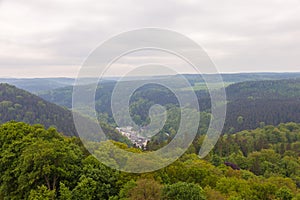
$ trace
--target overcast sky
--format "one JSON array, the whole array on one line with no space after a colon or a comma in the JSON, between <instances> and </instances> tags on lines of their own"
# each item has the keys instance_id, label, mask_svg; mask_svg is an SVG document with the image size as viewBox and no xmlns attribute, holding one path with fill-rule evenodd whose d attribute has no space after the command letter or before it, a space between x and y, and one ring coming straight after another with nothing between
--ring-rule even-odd
<instances>
[{"instance_id":1,"label":"overcast sky","mask_svg":"<svg viewBox=\"0 0 300 200\"><path fill-rule=\"evenodd\" d=\"M220 72L225 72L286 71L291 72L300 71L300 0L166 0L47 0L0 0L0 77L16 77L75 76L82 63L92 50L96 48L101 42L116 34L129 30L146 27L157 27L171 29L186 35L202 46L217 66Z\"/></svg>"}]
</instances>

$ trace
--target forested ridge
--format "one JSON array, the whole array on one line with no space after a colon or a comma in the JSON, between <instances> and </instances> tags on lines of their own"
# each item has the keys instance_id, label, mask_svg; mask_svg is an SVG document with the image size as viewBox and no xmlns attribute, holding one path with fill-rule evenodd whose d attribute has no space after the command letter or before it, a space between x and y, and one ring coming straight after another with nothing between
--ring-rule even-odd
<instances>
[{"instance_id":1,"label":"forested ridge","mask_svg":"<svg viewBox=\"0 0 300 200\"><path fill-rule=\"evenodd\" d=\"M265 124L270 125L278 125L279 123L294 122L300 123L300 79L284 79L282 80L256 81L243 82L234 84L227 87L226 91L229 103L228 102L226 122L224 132L235 132L247 129L253 129Z\"/></svg>"},{"instance_id":2,"label":"forested ridge","mask_svg":"<svg viewBox=\"0 0 300 200\"><path fill-rule=\"evenodd\" d=\"M277 125L281 123L294 122L300 123L300 79L289 78L291 79L273 80L251 81L241 82L229 85L226 89L227 99L228 100L227 107L226 122L222 133L232 133L247 129L253 129L265 124L268 125ZM179 106L175 96L171 91L164 87L152 84L153 85L146 85L138 89L133 95L130 102L130 106L131 116L138 125L143 126L149 123L149 119L148 112L150 107L155 104L159 104L168 107ZM101 84L96 93L96 109L99 115L99 119L112 124L114 123L111 112L110 105L110 98L116 82ZM54 90L41 94L41 97L51 102L71 108L71 99L72 87L67 87ZM200 111L209 113L211 105L209 94L206 90L197 90L195 92L199 100ZM193 76L189 74L189 80L193 83ZM180 91L184 94L185 91ZM172 84L176 85L176 82Z\"/></svg>"},{"instance_id":3,"label":"forested ridge","mask_svg":"<svg viewBox=\"0 0 300 200\"><path fill-rule=\"evenodd\" d=\"M72 112L66 108L50 103L39 97L26 91L17 88L17 87L7 84L0 84L0 124L11 121L24 122L31 124L41 124L47 128L54 127L60 132L67 136L76 136L78 135L74 124ZM101 124L102 130L106 133L108 138L118 141L125 142L126 144L130 144L129 140L123 136L113 128L102 122ZM87 118L83 117L81 118L87 123L94 123Z\"/></svg>"},{"instance_id":4,"label":"forested ridge","mask_svg":"<svg viewBox=\"0 0 300 200\"><path fill-rule=\"evenodd\" d=\"M42 124L46 127L54 126L60 131L67 135L76 135L75 127L73 122L72 113L67 109L48 102L37 96L23 90L19 89L14 86L6 84L0 84L0 123L7 122L13 120L18 121L22 121L31 124L37 123Z\"/></svg>"},{"instance_id":5,"label":"forested ridge","mask_svg":"<svg viewBox=\"0 0 300 200\"><path fill-rule=\"evenodd\" d=\"M0 78L0 82L2 83L6 83L12 85L30 92L31 93L37 93L37 92L59 88L71 85L74 83L74 79L70 78Z\"/></svg>"},{"instance_id":6,"label":"forested ridge","mask_svg":"<svg viewBox=\"0 0 300 200\"><path fill-rule=\"evenodd\" d=\"M300 78L296 79L290 79L274 80L252 81L247 81L234 84L230 85L226 88L226 92L229 101L239 99L291 99L300 97Z\"/></svg>"},{"instance_id":7,"label":"forested ridge","mask_svg":"<svg viewBox=\"0 0 300 200\"><path fill-rule=\"evenodd\" d=\"M300 136L300 125L294 123L282 124L276 127L272 126L267 126L260 129L240 132L236 134L223 136L212 152L204 159L199 159L195 153L200 146L204 137L199 137L187 152L178 160L169 166L154 172L142 174L133 174L120 172L104 166L85 150L78 138L72 138L61 135L53 128L46 130L40 125L30 125L19 122L10 122L0 126L0 199L33 199L37 200L58 199L85 199L136 200L140 199L167 200L171 199L210 200L242 199L249 200L300 200L300 146L299 142ZM113 143L132 152L137 152L137 149L129 148L124 144L115 142ZM236 170L227 163L237 165L240 170Z\"/></svg>"},{"instance_id":8,"label":"forested ridge","mask_svg":"<svg viewBox=\"0 0 300 200\"><path fill-rule=\"evenodd\" d=\"M228 109L231 124L227 121L225 125L225 134L219 140L209 155L202 159L197 156L205 137L209 122L212 116L209 112L209 101L204 101L201 113L201 121L197 136L185 154L172 164L155 172L140 174L125 173L109 168L102 164L83 147L80 139L61 130L57 131L54 127L59 128L54 120L48 123L42 121L41 114L49 113L51 119L53 112L50 108L61 110L71 115L70 111L45 101L38 97L15 87L5 84L0 85L1 92L0 99L2 112L1 119L14 120L0 125L0 199L29 199L33 200L62 199L75 199L143 200L180 200L184 199L199 200L300 200L300 124L290 122L292 118L287 114L294 113L296 117L300 112L297 102L298 79L288 80L248 82L233 84L226 89L229 95ZM103 88L99 88L96 94L99 116L102 120L101 127L114 144L123 149L137 153L143 153L156 150L167 144L175 136L180 118L180 109L174 95L168 89L154 85L147 85L136 91L131 100L130 107L131 116L141 127L149 123L148 108L157 103L167 107L168 119L160 134L155 135L143 151L132 147L130 142L106 123L114 126L114 122L111 118L109 109L106 105L110 100L109 96L115 83L111 82L105 84ZM68 99L70 88L55 90L62 99ZM198 97L207 97L206 91L196 91ZM103 155L104 151L98 148L95 152ZM27 112L34 112L35 115L23 115ZM198 112L194 110L186 110L192 112ZM104 113L99 112L106 108ZM61 93L63 89L67 93ZM278 124L273 126L267 124Z\"/></svg>"}]
</instances>

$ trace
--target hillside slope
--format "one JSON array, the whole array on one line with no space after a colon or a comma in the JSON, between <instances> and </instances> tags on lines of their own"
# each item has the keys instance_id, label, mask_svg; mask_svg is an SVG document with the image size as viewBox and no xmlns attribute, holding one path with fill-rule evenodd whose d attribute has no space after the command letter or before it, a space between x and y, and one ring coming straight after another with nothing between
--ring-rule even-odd
<instances>
[{"instance_id":1,"label":"hillside slope","mask_svg":"<svg viewBox=\"0 0 300 200\"><path fill-rule=\"evenodd\" d=\"M265 124L270 125L277 125L281 123L292 122L300 123L300 79L287 79L285 80L255 81L244 82L231 85L226 88L226 91L228 99L227 115L225 127L225 132L234 132L243 130L256 128Z\"/></svg>"},{"instance_id":2,"label":"hillside slope","mask_svg":"<svg viewBox=\"0 0 300 200\"><path fill-rule=\"evenodd\" d=\"M41 91L50 90L62 87L70 86L74 83L74 79L70 78L0 78L0 83L5 83L16 86L17 87L21 89L23 89L32 93L36 93Z\"/></svg>"},{"instance_id":3,"label":"hillside slope","mask_svg":"<svg viewBox=\"0 0 300 200\"><path fill-rule=\"evenodd\" d=\"M253 81L249 81L237 83L228 86L226 89L228 103L226 120L224 129L224 133L235 132L246 129L254 129L264 124L269 125L277 125L281 123L294 122L300 123L300 79L290 79ZM171 104L176 105L176 99L171 91L163 90L156 87L149 87L145 86L136 91L131 100L138 103L142 102L146 102L138 107L146 116L136 113L143 122L147 118L149 105L153 105L153 103L164 105ZM96 108L99 113L106 113L111 117L110 104L110 97L114 87L115 83L110 83L108 84L103 84L103 87L98 89L96 93ZM50 91L47 93L41 94L41 97L51 102L71 108L71 102L72 87L67 87ZM201 111L209 112L210 108L210 98L206 91L202 90L200 91L196 91L199 101Z\"/></svg>"},{"instance_id":4,"label":"hillside slope","mask_svg":"<svg viewBox=\"0 0 300 200\"><path fill-rule=\"evenodd\" d=\"M226 89L227 96L229 101L233 100L242 99L285 99L300 98L300 78L297 79L289 79L275 80L253 81L248 81L229 85Z\"/></svg>"},{"instance_id":5,"label":"hillside slope","mask_svg":"<svg viewBox=\"0 0 300 200\"><path fill-rule=\"evenodd\" d=\"M48 102L37 96L11 85L7 84L0 84L0 123L4 123L13 120L18 121L22 121L30 124L34 124L38 123L43 125L46 127L55 126L59 131L71 136L76 135L75 127L73 123L72 114L69 110Z\"/></svg>"},{"instance_id":6,"label":"hillside slope","mask_svg":"<svg viewBox=\"0 0 300 200\"><path fill-rule=\"evenodd\" d=\"M31 124L42 124L47 128L51 126L57 128L57 130L67 136L76 136L78 135L74 125L72 112L66 108L61 107L55 104L48 102L41 98L35 95L11 85L7 84L0 84L0 124L10 121L18 121L25 122ZM113 128L102 122L101 127L108 138L117 141L124 142L130 145L131 144L128 139L123 136ZM87 124L92 123L96 123L86 118L81 116L83 121L84 119ZM94 137L94 135L90 135L90 139Z\"/></svg>"}]
</instances>

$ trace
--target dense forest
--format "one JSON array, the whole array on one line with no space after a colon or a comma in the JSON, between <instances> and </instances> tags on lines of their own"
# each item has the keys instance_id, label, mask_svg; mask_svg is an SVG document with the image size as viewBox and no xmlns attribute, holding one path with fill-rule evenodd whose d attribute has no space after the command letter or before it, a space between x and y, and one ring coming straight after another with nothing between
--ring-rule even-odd
<instances>
[{"instance_id":1,"label":"dense forest","mask_svg":"<svg viewBox=\"0 0 300 200\"><path fill-rule=\"evenodd\" d=\"M271 125L278 125L279 123L294 122L300 123L300 79L285 79L281 80L257 81L242 82L234 84L227 87L226 90L228 102L226 122L224 132L234 132L243 130L256 128L264 124Z\"/></svg>"},{"instance_id":2,"label":"dense forest","mask_svg":"<svg viewBox=\"0 0 300 200\"><path fill-rule=\"evenodd\" d=\"M283 79L281 80L256 81L247 81L234 84L230 85L226 88L226 92L229 100L242 99L288 99L299 98L300 96L300 79Z\"/></svg>"},{"instance_id":3,"label":"dense forest","mask_svg":"<svg viewBox=\"0 0 300 200\"><path fill-rule=\"evenodd\" d=\"M226 135L222 137L214 150L203 160L198 158L194 151L200 146L203 138L199 137L192 147L179 160L164 168L154 172L142 174L133 174L116 171L103 165L87 152L81 144L79 139L74 137L67 137L60 134L53 128L45 129L40 125L30 125L19 122L10 122L0 126L0 199L30 199L34 200L61 199L84 199L137 200L182 199L199 200L224 200L228 199L263 200L295 200L300 199L300 162L299 158L300 152L300 125L293 123L282 124L277 127L269 126L254 130L240 132L234 135ZM118 146L136 153L137 149L127 147L124 143L113 142Z\"/></svg>"},{"instance_id":4,"label":"dense forest","mask_svg":"<svg viewBox=\"0 0 300 200\"><path fill-rule=\"evenodd\" d=\"M72 112L66 108L61 107L52 103L50 103L35 95L7 84L0 84L0 123L4 123L12 120L17 121L25 122L31 124L41 124L47 128L52 127L56 128L60 132L67 136L76 136L78 135L74 124ZM129 140L123 136L113 128L109 126L103 122L101 126L103 130L106 134L108 138L116 141L120 141L130 145ZM83 117L81 118L87 122L85 123L94 123L87 118Z\"/></svg>"},{"instance_id":5,"label":"dense forest","mask_svg":"<svg viewBox=\"0 0 300 200\"><path fill-rule=\"evenodd\" d=\"M269 125L278 125L279 123L292 122L300 123L300 86L300 79L284 79L280 80L249 81L232 84L226 87L227 101L228 99L226 121L223 133L230 133L237 132L246 129L253 129L259 127L264 124ZM159 104L168 107L178 106L178 102L173 92L164 87L153 84L148 84L138 89L133 95L130 102L130 106L131 116L137 125L146 126L149 122L148 112L150 107L155 104ZM96 109L99 115L99 120L102 120L110 124L114 124L112 117L110 106L110 98L116 83L114 81L100 85L96 92ZM39 94L41 97L48 101L70 108L72 107L71 102L72 87L66 87ZM201 112L210 112L211 104L209 94L207 90L204 89L195 91L198 98L199 106ZM190 82L193 82L193 76L197 80L195 76L188 75ZM187 91L178 89L183 94ZM173 81L177 79L168 79L168 81ZM218 92L217 88L214 92ZM176 82L172 84L176 85Z\"/></svg>"},{"instance_id":6,"label":"dense forest","mask_svg":"<svg viewBox=\"0 0 300 200\"><path fill-rule=\"evenodd\" d=\"M67 135L76 135L76 132L72 117L72 113L67 109L48 102L37 96L23 90L19 89L14 86L6 84L0 84L0 122L2 123L7 122L13 120L18 121L22 121L31 124L37 123L42 124L46 127L54 126L61 132Z\"/></svg>"},{"instance_id":7,"label":"dense forest","mask_svg":"<svg viewBox=\"0 0 300 200\"><path fill-rule=\"evenodd\" d=\"M101 163L85 149L77 135L70 110L71 104L72 87L66 87L39 93L42 98L8 84L0 84L0 199L61 200L75 199L142 200L181 200L185 199L196 200L300 200L300 79L290 78L291 74L281 74L282 80L273 80L276 74L268 74L263 78L263 74L254 76L247 74L235 77L233 83L226 87L227 99L227 113L223 134L213 149L204 159L200 159L197 154L202 146L210 120L214 117L210 113L210 97L204 86L195 75L186 75L193 87L199 100L200 111L186 107L180 109L175 95L167 88L154 84L148 84L136 90L130 100L130 116L138 126L146 128L150 121L149 109L152 105L159 104L165 106L167 113L166 123L159 133L153 136L144 149L135 148L128 138L124 137L116 130L110 107L111 95L116 83L115 81L106 81L97 88L96 95L96 107L100 124L109 141L101 142L105 145L110 142L120 148L133 153L148 153L161 148L167 144L175 137L180 122L180 112L200 112L201 119L196 137L187 151L175 163L154 172L139 174L121 172L110 168ZM98 147L99 142L96 136L86 133L94 146L96 153L117 164L113 159L114 151L107 152ZM186 93L186 89L175 83L177 92ZM85 116L81 116L87 124L96 123ZM240 77L249 78L247 82L239 82ZM172 83L175 79L168 77L167 81ZM123 118L123 124L128 123L129 119ZM136 160L136 164L149 161ZM125 158L124 163L129 162L130 158ZM218 92L217 86L213 92ZM65 106L60 107L54 103Z\"/></svg>"}]
</instances>

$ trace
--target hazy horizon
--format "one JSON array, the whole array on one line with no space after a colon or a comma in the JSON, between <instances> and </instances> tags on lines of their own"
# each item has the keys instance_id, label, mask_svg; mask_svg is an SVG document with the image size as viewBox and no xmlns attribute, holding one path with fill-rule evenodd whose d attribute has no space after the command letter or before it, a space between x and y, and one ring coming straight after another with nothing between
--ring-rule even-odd
<instances>
[{"instance_id":1,"label":"hazy horizon","mask_svg":"<svg viewBox=\"0 0 300 200\"><path fill-rule=\"evenodd\" d=\"M23 76L17 77L19 76L0 76L0 79L42 79L61 78L66 78L75 79L78 77L74 76L37 76L31 77ZM222 75L241 74L294 74L292 73L300 74L300 71L295 71L291 72L287 71L258 71L254 72L238 72L218 73ZM177 74L172 74L154 75L148 75L149 77L162 76L182 75L197 75L197 73L179 73ZM112 76L103 76L103 78L118 78L123 76L114 76L110 75ZM147 77L144 75L137 75L135 76L127 76L130 77ZM201 74L198 75L213 75L215 74L210 74L205 73ZM84 77L87 78L100 78L95 76L96 77Z\"/></svg>"}]
</instances>

